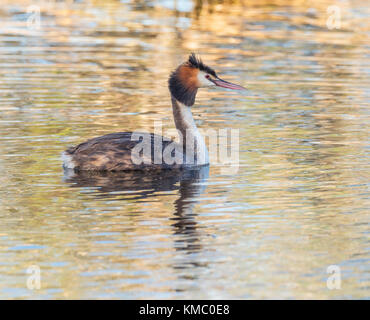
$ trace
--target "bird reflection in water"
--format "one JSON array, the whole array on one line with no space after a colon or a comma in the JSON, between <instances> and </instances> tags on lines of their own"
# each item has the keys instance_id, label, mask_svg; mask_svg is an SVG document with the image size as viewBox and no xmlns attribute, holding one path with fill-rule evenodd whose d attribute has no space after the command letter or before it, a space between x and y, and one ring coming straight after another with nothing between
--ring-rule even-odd
<instances>
[{"instance_id":1,"label":"bird reflection in water","mask_svg":"<svg viewBox=\"0 0 370 320\"><path fill-rule=\"evenodd\" d=\"M186 254L172 266L176 269L185 269L200 266L195 257L190 255L201 250L200 235L197 225L196 216L193 212L194 207L205 188L209 173L209 165L196 168L179 170L164 170L156 172L129 171L125 172L91 172L87 171L75 172L72 170L65 170L64 175L64 181L70 184L71 187L78 188L84 188L89 187L96 188L95 197L99 199L108 198L111 200L119 200L123 201L127 199L141 201L155 197L160 197L163 191L178 191L178 197L175 201L173 215L169 217L173 222L174 247L176 251L180 251Z\"/></svg>"}]
</instances>

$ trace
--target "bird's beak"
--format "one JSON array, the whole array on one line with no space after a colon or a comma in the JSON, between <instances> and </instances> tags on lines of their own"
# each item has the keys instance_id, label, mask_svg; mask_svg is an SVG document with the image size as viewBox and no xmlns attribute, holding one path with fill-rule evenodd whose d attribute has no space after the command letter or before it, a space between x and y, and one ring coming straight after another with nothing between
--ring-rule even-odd
<instances>
[{"instance_id":1,"label":"bird's beak","mask_svg":"<svg viewBox=\"0 0 370 320\"><path fill-rule=\"evenodd\" d=\"M236 90L247 90L247 89L243 87L236 84L231 83L227 81L223 80L219 78L212 80L215 84L217 86L226 88Z\"/></svg>"}]
</instances>

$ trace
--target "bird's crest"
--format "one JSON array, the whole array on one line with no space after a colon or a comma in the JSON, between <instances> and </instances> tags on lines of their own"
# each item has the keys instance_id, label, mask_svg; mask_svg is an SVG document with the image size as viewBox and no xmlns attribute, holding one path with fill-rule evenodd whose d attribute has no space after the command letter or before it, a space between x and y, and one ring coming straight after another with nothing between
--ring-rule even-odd
<instances>
[{"instance_id":1,"label":"bird's crest","mask_svg":"<svg viewBox=\"0 0 370 320\"><path fill-rule=\"evenodd\" d=\"M216 77L217 76L215 71L210 67L204 64L200 58L195 55L195 53L191 53L188 59L187 64L191 67L196 68L207 73L212 75Z\"/></svg>"}]
</instances>

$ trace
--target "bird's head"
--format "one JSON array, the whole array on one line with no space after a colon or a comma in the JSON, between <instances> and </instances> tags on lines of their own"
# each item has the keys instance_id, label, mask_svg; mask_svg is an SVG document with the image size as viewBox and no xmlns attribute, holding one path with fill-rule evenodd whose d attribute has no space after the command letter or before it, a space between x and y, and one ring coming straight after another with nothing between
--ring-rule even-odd
<instances>
[{"instance_id":1,"label":"bird's head","mask_svg":"<svg viewBox=\"0 0 370 320\"><path fill-rule=\"evenodd\" d=\"M246 90L243 87L226 81L219 78L214 70L206 65L193 53L192 53L187 61L181 64L176 70L171 73L168 83L169 83L169 89L174 98L187 106L191 106L194 104L196 95L198 88L215 86L237 90Z\"/></svg>"}]
</instances>

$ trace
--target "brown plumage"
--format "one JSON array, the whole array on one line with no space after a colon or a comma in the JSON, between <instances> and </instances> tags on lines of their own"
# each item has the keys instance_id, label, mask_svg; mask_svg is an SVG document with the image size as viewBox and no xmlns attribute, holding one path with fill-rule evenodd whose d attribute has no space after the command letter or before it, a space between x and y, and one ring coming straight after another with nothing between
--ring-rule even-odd
<instances>
[{"instance_id":1,"label":"brown plumage","mask_svg":"<svg viewBox=\"0 0 370 320\"><path fill-rule=\"evenodd\" d=\"M131 141L132 132L122 132L120 133L114 133L91 139L76 146L68 149L63 154L64 158L71 157L65 163L64 167L78 171L113 171L136 170L159 170L171 168L172 169L179 169L183 165L171 166L163 162L157 165L154 160L155 151L156 153L154 140L156 136L158 140L163 138L161 136L150 134L150 159L146 159L144 154L142 164L136 164L132 161L131 154L132 149L142 141ZM174 141L164 141L158 146L162 147L161 152ZM142 135L148 135L146 132Z\"/></svg>"}]
</instances>

